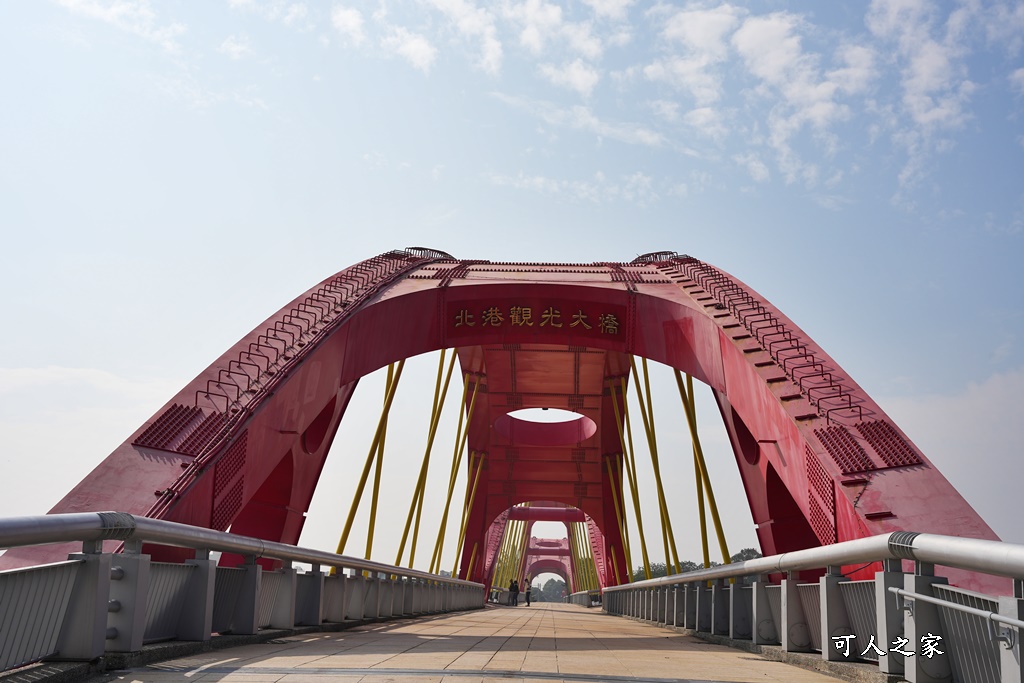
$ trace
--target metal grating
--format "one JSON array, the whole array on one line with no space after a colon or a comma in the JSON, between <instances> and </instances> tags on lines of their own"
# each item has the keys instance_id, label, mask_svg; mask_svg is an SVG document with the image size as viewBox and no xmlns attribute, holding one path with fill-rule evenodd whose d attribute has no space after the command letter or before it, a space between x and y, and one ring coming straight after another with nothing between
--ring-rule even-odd
<instances>
[{"instance_id":1,"label":"metal grating","mask_svg":"<svg viewBox=\"0 0 1024 683\"><path fill-rule=\"evenodd\" d=\"M989 633L986 619L945 607L937 607L943 640L939 642L939 649L952 659L953 679L957 683L986 683L1000 680L1000 657L999 644ZM944 585L938 584L932 586L935 597L956 604L992 612L998 612L998 602L990 596Z\"/></svg>"},{"instance_id":2,"label":"metal grating","mask_svg":"<svg viewBox=\"0 0 1024 683\"><path fill-rule=\"evenodd\" d=\"M823 545L831 544L836 542L836 531L834 514L830 515L823 511L819 503L813 497L809 500L810 516L810 524L814 532Z\"/></svg>"},{"instance_id":3,"label":"metal grating","mask_svg":"<svg viewBox=\"0 0 1024 683\"><path fill-rule=\"evenodd\" d=\"M223 428L227 419L220 413L210 413L192 433L188 435L176 450L181 453L192 455L199 455L205 447L215 439Z\"/></svg>"},{"instance_id":4,"label":"metal grating","mask_svg":"<svg viewBox=\"0 0 1024 683\"><path fill-rule=\"evenodd\" d=\"M586 497L588 490L588 483L574 483L574 497Z\"/></svg>"},{"instance_id":5,"label":"metal grating","mask_svg":"<svg viewBox=\"0 0 1024 683\"><path fill-rule=\"evenodd\" d=\"M799 584L796 589L801 602L812 647L816 650L822 650L820 610L820 584L815 583L811 584Z\"/></svg>"},{"instance_id":6,"label":"metal grating","mask_svg":"<svg viewBox=\"0 0 1024 683\"><path fill-rule=\"evenodd\" d=\"M844 474L874 470L875 466L863 448L843 426L832 426L813 430L816 436Z\"/></svg>"},{"instance_id":7,"label":"metal grating","mask_svg":"<svg viewBox=\"0 0 1024 683\"><path fill-rule=\"evenodd\" d=\"M857 638L866 641L858 646L858 655L867 660L877 661L878 655L868 647L865 655L859 655L860 650L865 649L870 635L877 632L875 580L870 580L843 582L838 584L840 595L844 602L852 631Z\"/></svg>"},{"instance_id":8,"label":"metal grating","mask_svg":"<svg viewBox=\"0 0 1024 683\"><path fill-rule=\"evenodd\" d=\"M211 631L216 634L232 630L235 611L241 591L246 571L242 569L226 567L217 567L215 577L215 590L212 626Z\"/></svg>"},{"instance_id":9,"label":"metal grating","mask_svg":"<svg viewBox=\"0 0 1024 683\"><path fill-rule=\"evenodd\" d=\"M0 572L0 672L37 661L56 652L57 641L81 562L69 561L49 565Z\"/></svg>"},{"instance_id":10,"label":"metal grating","mask_svg":"<svg viewBox=\"0 0 1024 683\"><path fill-rule=\"evenodd\" d=\"M898 467L918 465L924 463L914 450L902 437L890 423L882 420L857 424L857 429L888 467Z\"/></svg>"},{"instance_id":11,"label":"metal grating","mask_svg":"<svg viewBox=\"0 0 1024 683\"><path fill-rule=\"evenodd\" d=\"M169 450L171 445L179 436L183 432L190 428L195 422L203 417L203 412L199 408L173 404L134 441L134 445L165 450Z\"/></svg>"},{"instance_id":12,"label":"metal grating","mask_svg":"<svg viewBox=\"0 0 1024 683\"><path fill-rule=\"evenodd\" d=\"M215 469L214 498L216 499L223 491L245 464L247 453L247 430L239 436L224 455L218 459Z\"/></svg>"},{"instance_id":13,"label":"metal grating","mask_svg":"<svg viewBox=\"0 0 1024 683\"><path fill-rule=\"evenodd\" d=\"M586 459L587 453L586 449L578 448L580 449L572 449L571 454L571 460L574 462L584 462Z\"/></svg>"},{"instance_id":14,"label":"metal grating","mask_svg":"<svg viewBox=\"0 0 1024 683\"><path fill-rule=\"evenodd\" d=\"M809 447L805 445L805 455L807 474L809 482L813 487L813 489L818 495L820 501L825 505L827 510L834 515L835 510L834 484L832 479L825 471L817 457Z\"/></svg>"},{"instance_id":15,"label":"metal grating","mask_svg":"<svg viewBox=\"0 0 1024 683\"><path fill-rule=\"evenodd\" d=\"M221 531L227 530L236 515L241 508L244 488L244 478L240 478L232 487L231 489L221 500L214 511L211 521L211 528Z\"/></svg>"},{"instance_id":16,"label":"metal grating","mask_svg":"<svg viewBox=\"0 0 1024 683\"><path fill-rule=\"evenodd\" d=\"M144 643L149 643L176 638L177 627L185 600L189 580L196 566L190 565L152 562L150 566L150 588L147 596L146 613L146 623L144 633Z\"/></svg>"},{"instance_id":17,"label":"metal grating","mask_svg":"<svg viewBox=\"0 0 1024 683\"><path fill-rule=\"evenodd\" d=\"M286 580L291 578L280 572L263 572L258 601L258 627L267 629L271 624L274 607L278 599L279 593L286 589Z\"/></svg>"}]
</instances>

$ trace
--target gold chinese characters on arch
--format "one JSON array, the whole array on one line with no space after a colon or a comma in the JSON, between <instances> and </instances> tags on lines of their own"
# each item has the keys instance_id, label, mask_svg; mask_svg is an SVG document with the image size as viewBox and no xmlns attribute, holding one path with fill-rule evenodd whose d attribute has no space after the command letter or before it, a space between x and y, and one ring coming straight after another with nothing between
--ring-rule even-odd
<instances>
[{"instance_id":1,"label":"gold chinese characters on arch","mask_svg":"<svg viewBox=\"0 0 1024 683\"><path fill-rule=\"evenodd\" d=\"M493 302L484 301L480 303L449 303L446 326L448 334L457 336L492 331L557 334L561 333L615 336L624 335L625 309L621 306L589 302L578 304L567 304L563 302L547 302L537 303L521 301Z\"/></svg>"}]
</instances>

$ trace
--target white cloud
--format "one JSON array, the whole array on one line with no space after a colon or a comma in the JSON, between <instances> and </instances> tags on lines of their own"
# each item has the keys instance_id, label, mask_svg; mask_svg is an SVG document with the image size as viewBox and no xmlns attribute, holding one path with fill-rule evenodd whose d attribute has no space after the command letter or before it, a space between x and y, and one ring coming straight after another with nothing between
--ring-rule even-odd
<instances>
[{"instance_id":1,"label":"white cloud","mask_svg":"<svg viewBox=\"0 0 1024 683\"><path fill-rule=\"evenodd\" d=\"M250 55L252 51L251 45L247 37L243 36L239 37L234 35L229 35L222 43L218 49L218 51L234 60L238 60Z\"/></svg>"},{"instance_id":2,"label":"white cloud","mask_svg":"<svg viewBox=\"0 0 1024 683\"><path fill-rule=\"evenodd\" d=\"M603 54L603 45L600 39L593 34L589 24L573 23L569 23L562 27L561 34L568 42L569 46L574 50L585 57L592 60L598 59Z\"/></svg>"},{"instance_id":3,"label":"white cloud","mask_svg":"<svg viewBox=\"0 0 1024 683\"><path fill-rule=\"evenodd\" d=\"M114 0L110 2L99 0L59 0L61 5L73 12L99 20L158 45L168 52L175 53L181 50L177 38L186 32L186 25L176 22L161 26L156 13L148 0Z\"/></svg>"},{"instance_id":4,"label":"white cloud","mask_svg":"<svg viewBox=\"0 0 1024 683\"><path fill-rule=\"evenodd\" d=\"M557 67L547 64L543 64L539 67L542 74L547 80L556 85L574 90L584 97L589 97L600 78L600 73L591 66L585 63L581 59L577 59L572 62L565 64L561 67Z\"/></svg>"},{"instance_id":5,"label":"white cloud","mask_svg":"<svg viewBox=\"0 0 1024 683\"><path fill-rule=\"evenodd\" d=\"M756 153L749 153L745 155L736 155L732 158L736 163L744 167L755 182L762 183L767 182L770 178L769 170Z\"/></svg>"},{"instance_id":6,"label":"white cloud","mask_svg":"<svg viewBox=\"0 0 1024 683\"><path fill-rule=\"evenodd\" d=\"M875 51L868 47L857 45L845 45L839 49L838 56L845 65L841 68L828 72L828 79L836 84L839 89L851 94L864 92L878 76L878 72L875 62Z\"/></svg>"},{"instance_id":7,"label":"white cloud","mask_svg":"<svg viewBox=\"0 0 1024 683\"><path fill-rule=\"evenodd\" d=\"M523 27L520 34L520 43L535 55L540 54L544 49L545 42L562 26L562 11L559 6L540 0L526 0L524 2L506 7L505 12L506 16L519 22Z\"/></svg>"},{"instance_id":8,"label":"white cloud","mask_svg":"<svg viewBox=\"0 0 1024 683\"><path fill-rule=\"evenodd\" d=\"M962 59L967 50L962 43L962 26L966 19L964 14L952 13L946 23L946 34L938 39L933 36L936 21L934 6L921 0L873 0L866 18L868 27L876 37L895 43L902 68L903 106L916 125L926 129L959 127L966 119L965 107L974 86L967 78L967 71Z\"/></svg>"},{"instance_id":9,"label":"white cloud","mask_svg":"<svg viewBox=\"0 0 1024 683\"><path fill-rule=\"evenodd\" d=\"M364 30L364 21L362 13L357 9L338 5L333 8L331 14L331 21L334 28L358 46L366 41L366 36Z\"/></svg>"},{"instance_id":10,"label":"white cloud","mask_svg":"<svg viewBox=\"0 0 1024 683\"><path fill-rule=\"evenodd\" d=\"M1024 390L1024 368L994 376L980 383L973 383L955 394L893 397L879 402L895 421L1004 540L1020 543L1024 541L1024 532L1015 522L1021 475L1020 444L1024 442L1024 422L1021 418L1019 398Z\"/></svg>"},{"instance_id":11,"label":"white cloud","mask_svg":"<svg viewBox=\"0 0 1024 683\"><path fill-rule=\"evenodd\" d=\"M443 13L456 27L460 34L468 38L480 40L481 46L481 54L478 65L487 73L496 74L501 70L503 52L501 43L498 38L494 15L490 11L477 7L474 3L467 0L429 0L430 4Z\"/></svg>"},{"instance_id":12,"label":"white cloud","mask_svg":"<svg viewBox=\"0 0 1024 683\"><path fill-rule=\"evenodd\" d=\"M820 56L803 51L800 31L804 26L801 18L783 11L768 15L748 18L732 37L732 43L740 54L748 71L761 81L760 95L779 98L768 117L769 143L775 149L780 169L789 183L800 181L813 186L819 174L816 166L802 161L792 147L792 138L809 126L818 138L818 144L828 150L836 144L829 132L830 126L849 117L849 108L835 99L841 91L864 87L869 80L865 65L866 53L856 50L842 54L849 70L841 69L833 73L837 81L820 75Z\"/></svg>"},{"instance_id":13,"label":"white cloud","mask_svg":"<svg viewBox=\"0 0 1024 683\"><path fill-rule=\"evenodd\" d=\"M634 4L636 0L583 0L584 4L590 7L594 13L600 18L605 18L615 20L622 20L627 18L628 9Z\"/></svg>"},{"instance_id":14,"label":"white cloud","mask_svg":"<svg viewBox=\"0 0 1024 683\"><path fill-rule=\"evenodd\" d=\"M292 3L285 9L283 17L283 23L288 26L309 28L311 27L308 21L309 13L307 6L303 3Z\"/></svg>"},{"instance_id":15,"label":"white cloud","mask_svg":"<svg viewBox=\"0 0 1024 683\"><path fill-rule=\"evenodd\" d=\"M622 176L617 180L610 180L604 173L596 172L592 180L560 180L541 175L526 175L521 172L514 176L491 174L488 178L492 185L530 191L546 195L566 197L575 201L584 201L597 204L620 201L644 206L658 199L658 195L653 188L653 178L638 171L631 174Z\"/></svg>"},{"instance_id":16,"label":"white cloud","mask_svg":"<svg viewBox=\"0 0 1024 683\"><path fill-rule=\"evenodd\" d=\"M694 128L704 135L713 138L718 139L724 136L728 131L723 121L721 113L715 109L710 107L702 107L691 110L684 115L683 120L686 124Z\"/></svg>"},{"instance_id":17,"label":"white cloud","mask_svg":"<svg viewBox=\"0 0 1024 683\"><path fill-rule=\"evenodd\" d=\"M1019 68L1011 73L1008 78L1011 88L1015 90L1020 94L1024 95L1024 68Z\"/></svg>"},{"instance_id":18,"label":"white cloud","mask_svg":"<svg viewBox=\"0 0 1024 683\"><path fill-rule=\"evenodd\" d=\"M665 82L689 92L699 106L714 103L720 99L722 87L720 77L708 70L708 61L701 57L688 57L673 56L657 60L643 68L643 74L648 80Z\"/></svg>"},{"instance_id":19,"label":"white cloud","mask_svg":"<svg viewBox=\"0 0 1024 683\"><path fill-rule=\"evenodd\" d=\"M389 34L381 40L381 46L404 58L415 68L428 74L436 58L437 51L425 36L412 32L402 27L391 27Z\"/></svg>"},{"instance_id":20,"label":"white cloud","mask_svg":"<svg viewBox=\"0 0 1024 683\"><path fill-rule=\"evenodd\" d=\"M665 142L662 135L642 125L629 123L614 123L605 121L594 115L590 108L580 105L569 108L560 108L546 102L534 101L494 92L495 97L508 104L527 111L543 120L549 124L589 132L603 138L613 139L624 143L655 147L661 147Z\"/></svg>"},{"instance_id":21,"label":"white cloud","mask_svg":"<svg viewBox=\"0 0 1024 683\"><path fill-rule=\"evenodd\" d=\"M680 104L664 100L656 100L649 103L650 107L655 114L666 121L673 123L677 122L680 118L679 114Z\"/></svg>"}]
</instances>

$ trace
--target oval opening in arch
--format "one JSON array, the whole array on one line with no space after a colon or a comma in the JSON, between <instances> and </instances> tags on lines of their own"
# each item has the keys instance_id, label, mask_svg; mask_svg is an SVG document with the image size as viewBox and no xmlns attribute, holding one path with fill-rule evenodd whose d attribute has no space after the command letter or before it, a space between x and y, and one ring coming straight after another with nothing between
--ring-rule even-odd
<instances>
[{"instance_id":1,"label":"oval opening in arch","mask_svg":"<svg viewBox=\"0 0 1024 683\"><path fill-rule=\"evenodd\" d=\"M597 425L590 417L567 410L557 409L530 408L513 411L499 417L494 424L495 431L509 441L510 445L537 446L561 446L577 444L592 437L597 432Z\"/></svg>"}]
</instances>

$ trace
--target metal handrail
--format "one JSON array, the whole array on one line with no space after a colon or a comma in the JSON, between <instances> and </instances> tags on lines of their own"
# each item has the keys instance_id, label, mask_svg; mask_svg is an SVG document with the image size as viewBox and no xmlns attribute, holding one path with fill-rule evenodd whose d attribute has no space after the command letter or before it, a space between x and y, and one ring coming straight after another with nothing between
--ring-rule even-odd
<instances>
[{"instance_id":1,"label":"metal handrail","mask_svg":"<svg viewBox=\"0 0 1024 683\"><path fill-rule=\"evenodd\" d=\"M932 604L981 617L990 621L996 622L1019 629L1024 628L1024 621L1019 620L1004 616L999 613L980 609L921 594L908 591L895 587L889 587L888 591L899 597Z\"/></svg>"},{"instance_id":2,"label":"metal handrail","mask_svg":"<svg viewBox=\"0 0 1024 683\"><path fill-rule=\"evenodd\" d=\"M885 534L731 564L605 588L605 592L628 590L638 587L654 587L754 575L761 575L873 562L891 559L905 559L1024 580L1024 545L987 540L911 532L892 532Z\"/></svg>"},{"instance_id":3,"label":"metal handrail","mask_svg":"<svg viewBox=\"0 0 1024 683\"><path fill-rule=\"evenodd\" d=\"M328 552L305 548L162 520L153 519L119 512L90 512L32 516L0 519L0 548L5 549L15 547L79 541L100 541L104 540L139 541L179 547L234 553L241 555L302 562L324 566L374 572L439 583L484 588L482 584Z\"/></svg>"}]
</instances>

